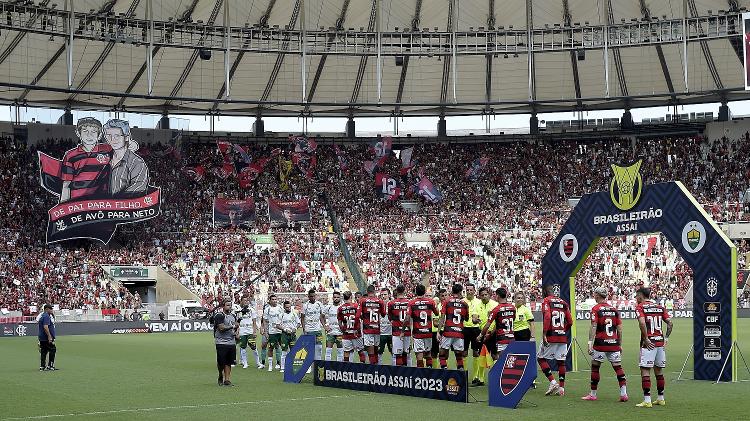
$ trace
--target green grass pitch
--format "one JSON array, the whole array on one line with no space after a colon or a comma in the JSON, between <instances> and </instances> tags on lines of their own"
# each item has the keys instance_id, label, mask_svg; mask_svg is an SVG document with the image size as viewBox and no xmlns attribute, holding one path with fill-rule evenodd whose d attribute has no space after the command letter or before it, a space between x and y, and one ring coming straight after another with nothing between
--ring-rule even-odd
<instances>
[{"instance_id":1,"label":"green grass pitch","mask_svg":"<svg viewBox=\"0 0 750 421\"><path fill-rule=\"evenodd\" d=\"M637 365L636 322L628 319L625 323L624 367L628 376L631 403L617 403L618 390L612 367L603 366L598 402L584 402L579 400L589 389L589 371L568 373L565 397L545 397L546 380L539 374L540 387L529 392L518 410L491 408L484 402L462 404L383 394L373 394L314 386L309 375L301 385L284 384L280 373L234 368L233 378L237 388L217 387L212 336L208 333L131 335L63 336L58 339L58 372L39 372L35 338L9 338L0 340L2 363L0 367L0 420L66 419L149 420L264 419L339 420L358 418L373 420L497 420L505 417L540 420L553 418L575 420L615 418L622 419L689 419L698 416L709 416L732 420L750 418L750 407L746 404L750 383L716 384L705 381L674 381L690 346L692 335L692 320L678 320L668 347L666 406L642 409L633 406L642 399ZM750 357L750 337L743 333L750 329L750 320L740 320L740 344L746 357ZM486 387L473 387L470 393L477 399L487 401ZM742 365L739 378L745 379L749 377ZM585 331L586 323L578 323L579 332ZM585 333L578 335L582 344L586 343Z\"/></svg>"}]
</instances>

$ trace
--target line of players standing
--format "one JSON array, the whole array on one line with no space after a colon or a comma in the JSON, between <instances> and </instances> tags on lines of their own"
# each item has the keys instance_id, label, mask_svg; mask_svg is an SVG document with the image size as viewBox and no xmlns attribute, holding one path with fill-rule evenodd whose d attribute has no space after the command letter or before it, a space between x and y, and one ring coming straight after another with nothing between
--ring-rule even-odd
<instances>
[{"instance_id":1,"label":"line of players standing","mask_svg":"<svg viewBox=\"0 0 750 421\"><path fill-rule=\"evenodd\" d=\"M247 347L252 348L258 369L263 369L267 351L270 355L267 371L273 371L273 352L281 348L280 362L277 355L277 369L283 370L286 354L294 342L297 329L302 326L304 334L316 335L315 359L322 359L323 335L326 343L325 360L332 360L334 345L337 349L336 361L353 361L356 353L360 363L380 364L386 346L391 351L393 365L412 365L411 350L415 353L417 367L435 367L436 358L441 368L446 368L450 350L454 353L457 369L464 369L465 352L471 347L473 359L472 385L482 385L486 374L478 359L482 345L486 346L495 361L513 340L534 340L533 316L525 301L525 294L517 291L514 303L508 302L509 293L504 287L495 290L495 300L491 299L489 289L481 287L477 298L474 285L467 284L465 299L462 285L454 284L448 297L446 290L439 290L434 298L426 296L426 287L420 284L416 286L413 298L409 299L403 286L396 287L392 301L388 289L383 289L377 297L375 286L368 286L366 296L358 297L349 292L333 292L332 303L328 305L316 300L316 290L310 290L298 316L288 301L279 307L276 296L271 295L261 317L262 350L260 357L254 345L258 316L243 298L242 313L238 313L242 367L247 368ZM644 401L636 406L665 405L663 369L666 365L665 346L672 329L672 323L664 307L650 300L649 288L640 288L636 295L638 316L641 333L640 366ZM565 395L566 362L572 317L568 304L549 285L543 289L544 297L542 304L543 330L537 362L549 383L546 395ZM590 392L582 400L597 400L600 364L607 360L612 364L620 387L620 402L627 402L626 377L621 365L622 320L617 309L606 303L607 292L605 288L598 288L593 292L597 304L593 307L588 346L592 359ZM650 372L652 367L656 378L658 397L652 404ZM555 360L559 378L554 378L549 360ZM663 324L667 324L666 333L662 329Z\"/></svg>"}]
</instances>

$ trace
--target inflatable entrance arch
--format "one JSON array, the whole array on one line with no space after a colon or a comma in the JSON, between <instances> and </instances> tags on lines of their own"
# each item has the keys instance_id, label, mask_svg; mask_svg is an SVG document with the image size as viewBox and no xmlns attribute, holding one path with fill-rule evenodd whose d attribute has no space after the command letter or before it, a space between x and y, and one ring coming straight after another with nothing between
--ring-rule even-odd
<instances>
[{"instance_id":1,"label":"inflatable entrance arch","mask_svg":"<svg viewBox=\"0 0 750 421\"><path fill-rule=\"evenodd\" d=\"M561 297L570 303L571 309L575 309L575 276L602 237L661 232L693 270L694 324L694 379L699 380L716 380L726 362L726 366L719 381L735 381L737 377L736 354L730 350L737 339L737 298L736 294L737 276L737 256L735 246L703 209L681 182L672 182L644 185L639 172L641 161L628 167L612 166L614 174L609 191L583 195L544 257L542 263L543 285L559 285Z\"/></svg>"}]
</instances>

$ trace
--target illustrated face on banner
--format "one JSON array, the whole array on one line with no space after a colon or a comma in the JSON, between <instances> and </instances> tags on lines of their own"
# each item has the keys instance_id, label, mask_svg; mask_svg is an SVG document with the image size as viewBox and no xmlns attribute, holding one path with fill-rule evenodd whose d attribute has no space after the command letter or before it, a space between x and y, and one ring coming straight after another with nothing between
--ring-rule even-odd
<instances>
[{"instance_id":1,"label":"illustrated face on banner","mask_svg":"<svg viewBox=\"0 0 750 421\"><path fill-rule=\"evenodd\" d=\"M118 127L109 127L105 129L105 138L110 146L115 150L119 150L124 148L129 140L129 136L124 135L122 129Z\"/></svg>"},{"instance_id":2,"label":"illustrated face on banner","mask_svg":"<svg viewBox=\"0 0 750 421\"><path fill-rule=\"evenodd\" d=\"M121 120L110 120L104 126L98 119L87 117L79 120L75 131L81 143L67 151L61 160L39 152L40 172L40 185L59 199L59 204L48 211L47 243L51 243L78 238L94 239L108 244L119 224L136 222L152 218L160 213L160 189L149 185L149 172L144 160L133 152L137 149L137 142L131 142L128 122Z\"/></svg>"},{"instance_id":3,"label":"illustrated face on banner","mask_svg":"<svg viewBox=\"0 0 750 421\"><path fill-rule=\"evenodd\" d=\"M95 119L92 118L86 119L79 120L79 123L76 129L76 133L81 143L82 148L87 151L91 151L97 144L102 134L102 124Z\"/></svg>"}]
</instances>

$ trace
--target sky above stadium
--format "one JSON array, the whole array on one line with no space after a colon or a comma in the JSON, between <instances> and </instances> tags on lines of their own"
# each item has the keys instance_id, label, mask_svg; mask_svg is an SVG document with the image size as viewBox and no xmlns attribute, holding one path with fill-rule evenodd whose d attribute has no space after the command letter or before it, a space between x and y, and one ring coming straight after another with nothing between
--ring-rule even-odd
<instances>
[{"instance_id":1,"label":"sky above stadium","mask_svg":"<svg viewBox=\"0 0 750 421\"><path fill-rule=\"evenodd\" d=\"M409 117L399 120L399 135L436 135L437 117ZM529 114L499 115L492 119L490 125L492 132L503 131L507 133L528 132ZM449 134L485 133L485 120L480 116L463 116L461 117L447 117L447 126ZM393 134L393 121L388 118L358 118L356 122L357 135ZM206 116L172 115L171 128L195 131L210 131L210 121ZM265 131L299 133L304 129L302 119L285 117L265 117ZM314 118L308 121L308 133L313 134L319 133L344 132L346 118ZM57 109L21 108L21 122L29 122L56 123L63 111ZM225 117L218 118L215 122L215 130L229 132L250 132L254 119L246 117ZM121 113L120 118L128 119L134 127L154 128L161 116L148 114ZM631 111L636 122L646 118L664 117L668 114L672 114L672 107L659 107L635 109ZM720 103L679 106L678 113L713 112L716 119ZM583 119L619 118L622 116L622 110L610 110L583 113ZM737 117L750 115L750 100L729 103L733 116ZM540 122L558 120L574 120L578 117L576 112L539 114ZM90 116L104 120L115 117L114 113L88 111L74 112L74 119ZM11 107L0 107L0 121L12 121L14 113Z\"/></svg>"}]
</instances>

